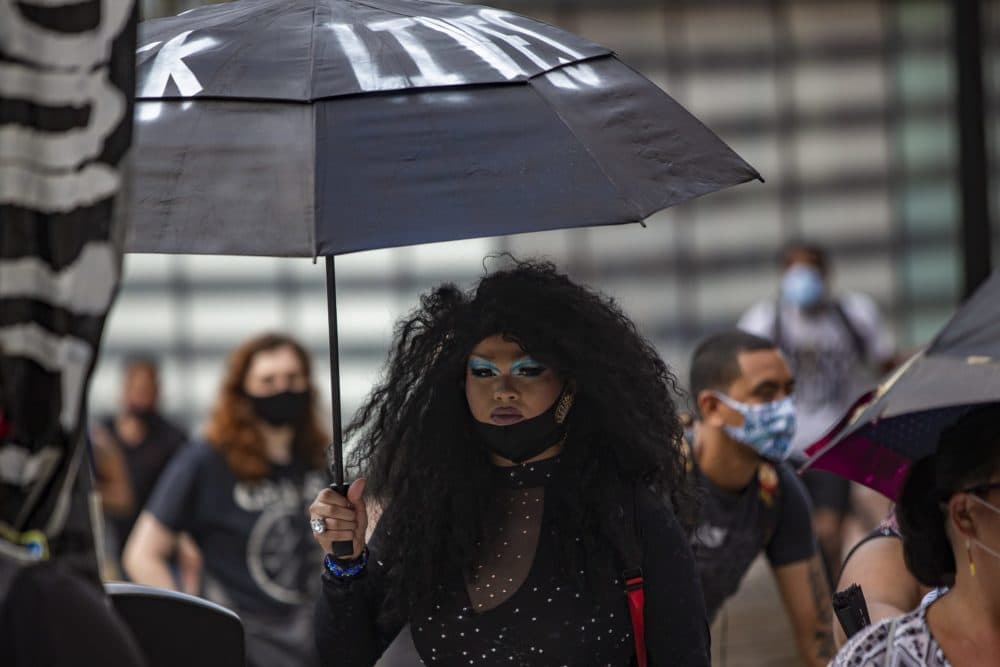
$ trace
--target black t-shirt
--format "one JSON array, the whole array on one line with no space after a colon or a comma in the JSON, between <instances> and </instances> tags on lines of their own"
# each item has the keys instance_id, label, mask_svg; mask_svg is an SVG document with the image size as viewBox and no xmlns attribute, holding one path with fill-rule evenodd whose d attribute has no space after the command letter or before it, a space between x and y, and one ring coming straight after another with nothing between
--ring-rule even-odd
<instances>
[{"instance_id":1,"label":"black t-shirt","mask_svg":"<svg viewBox=\"0 0 1000 667\"><path fill-rule=\"evenodd\" d=\"M238 481L221 453L203 443L183 449L163 473L146 509L171 530L188 532L202 551L206 578L205 595L222 604L250 613L283 615L292 609L312 600L317 591L315 572L324 554L310 536L307 507L326 482L325 472L306 469L303 465L273 466L269 478L255 482Z\"/></svg>"},{"instance_id":2,"label":"black t-shirt","mask_svg":"<svg viewBox=\"0 0 1000 667\"><path fill-rule=\"evenodd\" d=\"M810 558L816 551L809 501L799 479L787 464L764 464L749 485L738 493L728 492L716 486L696 468L694 472L702 493L702 504L698 526L690 541L700 577L708 614L712 620L725 600L738 590L741 579L763 548L772 567L780 567Z\"/></svg>"},{"instance_id":3,"label":"black t-shirt","mask_svg":"<svg viewBox=\"0 0 1000 667\"><path fill-rule=\"evenodd\" d=\"M128 517L113 517L108 520L114 528L119 544L119 549L123 547L139 514L147 502L160 476L169 462L187 440L185 432L156 413L145 419L146 435L142 442L134 446L126 444L117 432L114 418L110 417L101 420L101 424L108 432L124 459L135 500L135 511Z\"/></svg>"}]
</instances>

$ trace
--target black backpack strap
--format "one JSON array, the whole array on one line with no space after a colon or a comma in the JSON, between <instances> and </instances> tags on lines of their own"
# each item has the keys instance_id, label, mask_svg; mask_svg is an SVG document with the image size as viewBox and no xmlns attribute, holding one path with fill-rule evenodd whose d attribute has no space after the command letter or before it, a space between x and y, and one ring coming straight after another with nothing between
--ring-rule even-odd
<instances>
[{"instance_id":1,"label":"black backpack strap","mask_svg":"<svg viewBox=\"0 0 1000 667\"><path fill-rule=\"evenodd\" d=\"M832 306L837 316L851 339L853 348L859 359L863 362L868 361L867 346L866 341L848 315L840 301L835 301Z\"/></svg>"},{"instance_id":2,"label":"black backpack strap","mask_svg":"<svg viewBox=\"0 0 1000 667\"><path fill-rule=\"evenodd\" d=\"M859 359L863 361L868 361L867 343L854 323L850 318L840 301L833 301L832 308L834 313L850 337L852 346ZM784 351L784 336L781 313L781 304L779 300L774 306L774 316L771 339L777 348Z\"/></svg>"}]
</instances>

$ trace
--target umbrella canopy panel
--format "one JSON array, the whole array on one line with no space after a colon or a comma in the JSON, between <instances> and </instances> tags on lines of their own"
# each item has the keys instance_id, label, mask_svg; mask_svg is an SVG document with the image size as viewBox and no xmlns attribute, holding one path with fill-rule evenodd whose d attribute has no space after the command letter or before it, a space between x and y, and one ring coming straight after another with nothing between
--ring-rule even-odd
<instances>
[{"instance_id":1,"label":"umbrella canopy panel","mask_svg":"<svg viewBox=\"0 0 1000 667\"><path fill-rule=\"evenodd\" d=\"M184 98L191 96L270 100L305 101L367 92L522 81L569 63L611 53L608 49L541 22L493 8L449 2L402 0L378 0L367 2L348 0L244 0L198 8L173 17L148 21L140 26L137 99Z\"/></svg>"},{"instance_id":2,"label":"umbrella canopy panel","mask_svg":"<svg viewBox=\"0 0 1000 667\"><path fill-rule=\"evenodd\" d=\"M1000 357L990 363L981 363L978 356L971 357L971 362L964 358L939 355L933 356L922 356L894 384L890 393L870 407L862 418L871 421L893 417L908 413L938 408L945 404L972 404L1000 400Z\"/></svg>"},{"instance_id":3,"label":"umbrella canopy panel","mask_svg":"<svg viewBox=\"0 0 1000 667\"><path fill-rule=\"evenodd\" d=\"M321 255L408 244L584 226L637 222L661 209L757 176L755 172L676 102L614 58L603 57L581 65L570 65L518 85L430 91L390 96L365 96L317 103L317 252Z\"/></svg>"},{"instance_id":4,"label":"umbrella canopy panel","mask_svg":"<svg viewBox=\"0 0 1000 667\"><path fill-rule=\"evenodd\" d=\"M207 98L138 101L133 220L127 246L133 252L205 253L311 257L412 244L564 228L641 221L658 210L760 176L700 122L654 85L610 55L567 65L521 83L426 89L330 98L309 103Z\"/></svg>"},{"instance_id":5,"label":"umbrella canopy panel","mask_svg":"<svg viewBox=\"0 0 1000 667\"><path fill-rule=\"evenodd\" d=\"M956 405L907 414L874 422L864 422L848 435L837 441L836 448L812 463L809 467L825 470L866 485L891 499L898 499L910 467L915 461L934 453L941 433L975 407L968 405Z\"/></svg>"},{"instance_id":6,"label":"umbrella canopy panel","mask_svg":"<svg viewBox=\"0 0 1000 667\"><path fill-rule=\"evenodd\" d=\"M968 358L971 363L991 363L1000 364L1000 270L997 270L980 286L933 341L928 350L928 355L944 355Z\"/></svg>"},{"instance_id":7,"label":"umbrella canopy panel","mask_svg":"<svg viewBox=\"0 0 1000 667\"><path fill-rule=\"evenodd\" d=\"M313 256L315 251L313 110L311 105L273 102L245 105L202 99L194 110L189 102L138 103L132 204L134 212L127 234L127 249L132 252Z\"/></svg>"}]
</instances>

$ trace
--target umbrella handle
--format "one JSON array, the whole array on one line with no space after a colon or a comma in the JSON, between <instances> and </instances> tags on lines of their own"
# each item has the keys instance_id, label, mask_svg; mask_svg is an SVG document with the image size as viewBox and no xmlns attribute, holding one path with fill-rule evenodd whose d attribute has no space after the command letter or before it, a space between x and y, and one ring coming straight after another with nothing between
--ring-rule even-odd
<instances>
[{"instance_id":1,"label":"umbrella handle","mask_svg":"<svg viewBox=\"0 0 1000 667\"><path fill-rule=\"evenodd\" d=\"M331 397L333 435L331 471L335 481L329 487L346 498L348 486L344 481L343 448L341 422L341 402L339 372L339 354L337 340L337 320L335 259L332 255L326 257L326 277L328 324L328 332L330 349ZM350 557L354 551L353 541L337 541L331 545L332 555L336 558Z\"/></svg>"},{"instance_id":2,"label":"umbrella handle","mask_svg":"<svg viewBox=\"0 0 1000 667\"><path fill-rule=\"evenodd\" d=\"M332 543L331 550L333 557L342 559L350 557L354 552L354 543L351 541L339 541ZM349 484L345 483L331 483L329 488L346 498Z\"/></svg>"}]
</instances>

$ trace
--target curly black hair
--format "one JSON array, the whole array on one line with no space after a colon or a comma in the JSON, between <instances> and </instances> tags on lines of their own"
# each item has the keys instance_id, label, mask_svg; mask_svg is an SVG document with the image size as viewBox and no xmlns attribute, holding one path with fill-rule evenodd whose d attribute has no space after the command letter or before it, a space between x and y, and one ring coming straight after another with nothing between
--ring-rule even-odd
<instances>
[{"instance_id":1,"label":"curly black hair","mask_svg":"<svg viewBox=\"0 0 1000 667\"><path fill-rule=\"evenodd\" d=\"M468 292L446 283L421 297L420 307L398 324L384 375L347 429L347 437L359 437L349 463L368 479L367 493L386 509L379 528L386 536L379 558L396 570L390 593L405 614L418 612L433 601L435 584L451 573L471 566L484 523L494 497L489 452L476 440L463 386L469 354L478 342L492 335L503 334L575 386L575 401L560 465L569 470L570 486L555 503L569 572L577 572L576 559L582 552L585 568L597 567L586 556L615 531L608 525L608 502L620 502L622 481L643 484L670 501L677 516L688 528L694 523L696 495L685 470L680 441L683 432L673 397L679 394L675 375L614 301L574 282L548 262L514 260L513 266L487 274Z\"/></svg>"}]
</instances>

